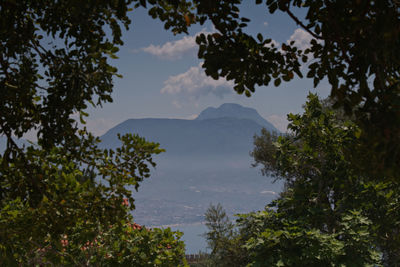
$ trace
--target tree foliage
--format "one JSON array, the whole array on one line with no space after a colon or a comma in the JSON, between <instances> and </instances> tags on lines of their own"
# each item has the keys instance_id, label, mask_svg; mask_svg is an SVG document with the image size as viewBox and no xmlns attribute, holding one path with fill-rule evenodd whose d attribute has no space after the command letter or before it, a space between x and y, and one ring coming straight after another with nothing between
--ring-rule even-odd
<instances>
[{"instance_id":1,"label":"tree foliage","mask_svg":"<svg viewBox=\"0 0 400 267\"><path fill-rule=\"evenodd\" d=\"M80 129L74 115L78 113L80 122L84 123L87 105L98 106L112 101L113 77L118 76L116 68L109 64L109 60L117 58L116 54L122 44L122 28L128 29L130 22L127 13L130 9L148 5L151 15L165 21L165 27L177 32L184 31L180 25L186 25L185 19L177 15L186 7L175 1L146 1L126 0L104 1L100 0L80 1L21 1L4 0L0 4L0 136L6 137L6 147L0 158L0 264L9 266L39 264L91 265L96 264L132 266L176 266L184 264L184 245L179 239L179 235L168 230L129 230L128 225L133 223L130 213L135 207L131 189L138 189L141 181L149 176L150 168L155 166L151 156L164 151L158 145L135 135L120 136L122 146L115 150L100 149L97 145L99 141L84 129ZM30 131L37 131L37 143L21 147L15 140ZM161 13L160 10L169 10L170 14Z\"/></svg>"},{"instance_id":2,"label":"tree foliage","mask_svg":"<svg viewBox=\"0 0 400 267\"><path fill-rule=\"evenodd\" d=\"M234 262L230 265L236 266L397 266L400 261L399 214L400 210L399 185L396 181L378 181L362 173L346 159L346 154L359 145L359 127L342 113L332 109L328 101L321 103L317 96L310 94L303 114L289 115L289 134L279 135L263 130L260 136L256 136L254 142L255 146L252 154L256 165L261 165L263 174L285 181L285 189L276 200L266 206L265 210L239 215L235 225L228 226L235 229L234 234L218 239L220 251L225 252L239 248L235 254L221 253L225 262ZM214 231L210 231L206 237L215 237ZM212 214L223 214L214 207ZM215 215L205 218L214 218L219 217Z\"/></svg>"},{"instance_id":3,"label":"tree foliage","mask_svg":"<svg viewBox=\"0 0 400 267\"><path fill-rule=\"evenodd\" d=\"M289 115L291 133L286 136L274 136L265 131L255 139L255 148L253 153L256 163L262 165L264 173L286 181L286 190L263 212L243 216L241 222L247 230L249 238L246 245L258 263L263 261L284 266L295 266L295 261L310 266L321 264L328 266L359 266L383 264L387 266L396 266L400 259L399 242L399 186L396 181L386 182L376 180L364 175L346 159L346 154L359 145L359 127L352 121L336 114L331 108L322 106L317 97L311 94L302 115Z\"/></svg>"},{"instance_id":4,"label":"tree foliage","mask_svg":"<svg viewBox=\"0 0 400 267\"><path fill-rule=\"evenodd\" d=\"M247 261L247 254L242 246L243 244L241 237L234 224L230 220L225 211L220 203L215 206L211 204L210 205L205 214L205 224L208 230L204 235L211 252L204 265L207 266L243 266Z\"/></svg>"},{"instance_id":5,"label":"tree foliage","mask_svg":"<svg viewBox=\"0 0 400 267\"><path fill-rule=\"evenodd\" d=\"M215 79L222 77L235 82L234 90L240 94L245 93L248 97L255 91L257 86L279 85L283 82L290 82L296 77L313 79L315 88L323 79L329 81L334 107L343 109L347 115L353 115L360 130L360 141L363 145L346 156L367 175L380 179L397 179L400 165L400 81L400 54L398 48L400 44L400 4L395 0L372 1L274 0L256 0L255 4L270 14L281 12L308 34L312 39L307 49L299 49L294 41L277 47L272 44L272 38L263 32L253 35L245 32L251 18L241 17L240 8L244 1L238 0L230 1L196 0L187 2L193 3L193 19L188 19L188 26L192 23L210 21L216 29L215 33L199 35L196 40L199 46L198 57L204 60L203 67L207 75ZM187 17L186 13L181 14Z\"/></svg>"},{"instance_id":6,"label":"tree foliage","mask_svg":"<svg viewBox=\"0 0 400 267\"><path fill-rule=\"evenodd\" d=\"M143 6L149 9L149 15L164 22L164 26L175 33L186 32L191 24L210 20L216 29L216 33L198 35L199 52L206 74L216 79L224 77L235 82L235 91L250 96L257 86L273 84L277 86L303 76L313 79L315 87L325 78L331 86L331 95L335 107L343 109L351 121L337 116L311 96L304 115L290 115L292 136L264 136L257 140L266 151L255 151L256 161L264 165L265 171L285 180L288 188L270 208L260 214L243 217L243 236L247 236L246 247L254 258L253 265L265 263L293 265L292 258L313 265L331 262L348 265L385 264L392 267L399 262L399 198L398 175L400 171L400 88L399 79L400 5L396 0L364 1L255 0L256 5L264 4L269 13L282 12L313 37L309 49L299 50L294 42L274 48L271 37L259 32L255 37L245 32L249 19L240 16L240 0L227 1L197 0L192 1L158 0L22 1L4 0L0 4L0 134L7 138L7 146L0 158L0 254L6 264L27 264L31 254L45 253L41 260L68 264L68 254L78 252L87 242L108 244L90 255L103 255L107 249L113 259L122 264L125 253L140 252L135 259L155 265L182 263L182 244L172 242L171 233L143 230L130 232L124 228L131 219L128 211L135 208L129 187L138 189L140 181L149 176L149 166L155 165L150 156L162 152L158 145L132 135L121 137L123 146L115 151L98 149L96 144L98 140L84 130L79 130L73 114L78 114L83 122L88 105L98 106L111 101L112 80L118 71L107 62L115 57L122 42L121 27L127 28L130 22L127 13L131 4L135 8ZM38 144L20 148L12 137L20 138L30 130L37 130ZM136 247L129 242L136 238L150 239L148 247ZM121 236L126 243L117 242L107 235L110 231ZM158 240L172 249L163 250L153 240ZM70 236L71 248L64 248L65 236ZM298 10L304 10L306 15L303 20L296 16ZM301 66L306 63L308 69L305 76ZM78 254L87 260L91 263L96 259ZM130 205L122 205L127 197Z\"/></svg>"},{"instance_id":7,"label":"tree foliage","mask_svg":"<svg viewBox=\"0 0 400 267\"><path fill-rule=\"evenodd\" d=\"M4 135L10 140L5 155L9 156L14 146L10 139L13 135L19 138L28 131L34 129L38 131L38 143L46 149L58 143L72 147L78 144L81 138L76 136L77 130L75 120L70 116L78 112L82 121L86 115L85 110L88 105L99 106L112 100L112 76L119 76L116 68L109 64L109 59L117 58L116 54L122 44L122 27L128 29L130 22L127 12L140 6L148 7L150 15L165 22L165 27L178 33L185 30L181 25L186 25L185 19L177 14L185 11L185 4L178 5L179 1L168 0L150 1L126 0L101 1L95 0L82 2L78 1L53 1L49 0L31 1L21 1L5 0L0 5L0 83L2 96L0 104L0 135Z\"/></svg>"},{"instance_id":8,"label":"tree foliage","mask_svg":"<svg viewBox=\"0 0 400 267\"><path fill-rule=\"evenodd\" d=\"M285 218L287 214L274 211L275 210L269 210L243 215L239 220L239 226L243 227L243 231L247 233L245 247L249 256L250 261L249 266L380 266L380 253L371 245L371 241L369 229L371 222L367 220L356 211L351 212L342 218L337 232L331 233L315 228L310 227L305 221Z\"/></svg>"}]
</instances>

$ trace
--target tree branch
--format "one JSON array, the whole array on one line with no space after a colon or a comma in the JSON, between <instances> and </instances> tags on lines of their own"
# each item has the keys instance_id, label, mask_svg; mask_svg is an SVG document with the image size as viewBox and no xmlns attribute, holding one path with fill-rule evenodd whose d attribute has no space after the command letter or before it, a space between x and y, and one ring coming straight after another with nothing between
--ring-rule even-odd
<instances>
[{"instance_id":1,"label":"tree branch","mask_svg":"<svg viewBox=\"0 0 400 267\"><path fill-rule=\"evenodd\" d=\"M286 11L291 18L295 21L297 25L299 25L311 35L315 38L318 39L323 40L323 37L318 35L317 34L313 32L298 19L290 10L288 6L286 10Z\"/></svg>"}]
</instances>

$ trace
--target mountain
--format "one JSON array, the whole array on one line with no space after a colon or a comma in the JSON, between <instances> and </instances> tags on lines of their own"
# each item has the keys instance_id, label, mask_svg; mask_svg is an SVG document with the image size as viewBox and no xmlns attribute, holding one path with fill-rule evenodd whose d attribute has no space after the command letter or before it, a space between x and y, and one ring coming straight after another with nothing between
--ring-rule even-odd
<instances>
[{"instance_id":1,"label":"mountain","mask_svg":"<svg viewBox=\"0 0 400 267\"><path fill-rule=\"evenodd\" d=\"M133 192L135 200L136 209L133 214L136 222L146 225L161 225L197 223L203 221L203 216L210 203L221 203L229 215L263 209L266 204L276 197L277 193L281 190L281 183L272 184L271 179L261 176L259 170L251 167L252 159L249 154L253 147L253 136L260 133L263 126L269 130L279 132L269 122L260 116L256 110L235 104L224 104L217 108L207 108L194 120L172 119L129 119L111 129L101 137L102 141L101 145L106 148L114 148L120 145L117 134L134 133L144 136L147 140L159 143L167 151L154 157L158 167L152 172L150 179L143 181L138 192Z\"/></svg>"},{"instance_id":2,"label":"mountain","mask_svg":"<svg viewBox=\"0 0 400 267\"><path fill-rule=\"evenodd\" d=\"M145 137L149 140L160 143L170 156L192 155L209 157L213 155L239 155L244 153L247 155L250 150L252 150L253 138L255 134L260 132L263 127L270 131L279 132L272 124L260 116L255 109L244 107L240 105L228 103L224 104L217 108L210 107L201 112L199 116L194 120L172 119L130 119L125 121L111 129L102 136L103 146L110 148L114 148L120 145L116 134L135 133Z\"/></svg>"},{"instance_id":3,"label":"mountain","mask_svg":"<svg viewBox=\"0 0 400 267\"><path fill-rule=\"evenodd\" d=\"M200 113L196 120L204 120L220 118L229 118L244 119L248 119L253 121L264 127L270 131L279 132L271 123L266 120L261 116L259 114L255 109L241 106L241 105L233 103L226 103L217 108L211 107L206 109Z\"/></svg>"},{"instance_id":4,"label":"mountain","mask_svg":"<svg viewBox=\"0 0 400 267\"><path fill-rule=\"evenodd\" d=\"M114 127L101 137L106 147L116 147L120 144L116 137L118 133L124 134L133 132L145 137L147 139L161 144L161 147L165 148L169 156L181 156L185 155L200 156L205 156L233 154L247 153L251 150L253 134L261 132L262 126L253 121L248 119L229 118L220 118L200 120L164 119L130 119Z\"/></svg>"}]
</instances>

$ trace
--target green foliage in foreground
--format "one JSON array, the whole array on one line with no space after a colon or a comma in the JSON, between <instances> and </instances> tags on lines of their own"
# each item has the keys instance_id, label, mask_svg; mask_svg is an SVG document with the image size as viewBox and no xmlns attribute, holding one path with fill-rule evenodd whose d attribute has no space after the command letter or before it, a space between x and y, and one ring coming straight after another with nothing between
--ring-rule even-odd
<instances>
[{"instance_id":1,"label":"green foliage in foreground","mask_svg":"<svg viewBox=\"0 0 400 267\"><path fill-rule=\"evenodd\" d=\"M303 115L289 115L289 134L279 137L264 130L261 135L255 137L255 148L253 154L256 164L261 164L263 173L285 181L285 189L280 196L262 211L239 215L236 225L232 226L224 217L223 212L218 212L221 218L212 221L220 221L224 226L210 230L206 236L213 249L210 258L217 262L216 266L224 266L224 262L231 262L233 266L398 266L400 259L400 186L395 182L379 182L363 175L346 159L345 154L359 146L359 127L344 116L335 112L328 106L323 106L315 95L309 95ZM225 228L237 229L226 234ZM207 213L215 213L216 209L211 207ZM235 250L234 254L222 253Z\"/></svg>"},{"instance_id":2,"label":"green foliage in foreground","mask_svg":"<svg viewBox=\"0 0 400 267\"><path fill-rule=\"evenodd\" d=\"M99 229L101 232L83 244L81 234L75 231L71 236L63 235L59 243L49 243L45 246L39 249L35 248L27 254L23 253L19 257L18 263L29 266L36 264L53 264L67 266L172 266L184 266L184 243L179 240L180 234L170 231L170 229L162 230L157 228L153 229L139 228L141 229L133 229L129 223L120 227L111 227L108 229ZM3 261L7 266L15 264L15 262L11 262Z\"/></svg>"},{"instance_id":3,"label":"green foliage in foreground","mask_svg":"<svg viewBox=\"0 0 400 267\"><path fill-rule=\"evenodd\" d=\"M180 234L168 230L154 229L133 229L129 226L133 219L128 212L134 209L131 187L138 188L140 181L149 176L149 166L156 166L151 158L151 154L157 154L163 151L158 145L135 135L128 135L121 137L124 145L115 151L98 149L94 143L85 147L86 151L78 160L60 147L55 147L49 152L30 146L20 158L16 158L4 168L1 184L2 188L12 188L16 190L3 191L0 215L0 263L4 265L59 264L75 266L98 265L113 266L117 264L124 266L178 266L184 264L184 244L179 240ZM30 162L25 168L20 168L21 162ZM38 190L22 191L34 185ZM0 157L0 163L3 167L6 163ZM25 198L20 197L26 192Z\"/></svg>"},{"instance_id":4,"label":"green foliage in foreground","mask_svg":"<svg viewBox=\"0 0 400 267\"><path fill-rule=\"evenodd\" d=\"M353 210L343 217L338 226L338 231L335 233L330 233L316 228L312 228L306 225L304 221L296 221L285 218L285 214L279 213L271 210L267 210L252 214L244 215L240 218L238 222L241 226L243 231L247 233L245 247L249 255L250 261L249 266L366 266L380 266L381 253L374 246L370 234L371 222L357 212Z\"/></svg>"},{"instance_id":5,"label":"green foliage in foreground","mask_svg":"<svg viewBox=\"0 0 400 267\"><path fill-rule=\"evenodd\" d=\"M346 155L362 146L359 127L355 123L334 111L328 106L323 106L315 95L310 95L303 115L289 115L290 124L288 128L292 134L277 137L265 132L260 136L255 138L255 148L253 154L256 163L262 165L264 173L285 181L286 189L276 201L269 206L263 216L268 229L260 240L264 238L277 240L277 247L271 246L273 250L283 246L280 250L296 251L298 259L306 260L307 264L313 262L300 255L314 255L314 264L324 263L323 258L330 259L331 264L351 266L361 266L381 263L387 266L395 266L400 260L400 246L399 225L400 219L399 185L396 181L384 182L385 179L376 180L362 172L347 159ZM258 237L254 237L251 248L256 250ZM293 238L297 241L298 236L305 239L298 242L284 242ZM320 255L314 251L327 251L327 255ZM318 236L318 242L312 241Z\"/></svg>"},{"instance_id":6,"label":"green foliage in foreground","mask_svg":"<svg viewBox=\"0 0 400 267\"><path fill-rule=\"evenodd\" d=\"M177 1L100 0L76 1L60 0L16 1L8 0L0 2L0 136L6 138L6 145L0 156L0 266L56 265L85 266L89 265L176 266L184 263L184 250L178 234L165 230L129 230L126 225L134 222L130 212L135 208L132 188L138 190L140 182L150 176L150 167L156 166L151 157L163 151L158 145L135 135L121 136L122 146L114 151L97 148L98 139L78 127L78 122L84 124L88 105L95 107L112 101L113 77L118 76L116 68L109 64L109 60L117 58L116 54L122 44L122 28L128 29L130 22L127 12L148 3L151 14L170 24L165 26L181 32L179 24L186 25L184 17L174 17ZM31 131L37 132L37 145L19 146L14 140ZM169 10L170 15L161 16L161 9Z\"/></svg>"}]
</instances>

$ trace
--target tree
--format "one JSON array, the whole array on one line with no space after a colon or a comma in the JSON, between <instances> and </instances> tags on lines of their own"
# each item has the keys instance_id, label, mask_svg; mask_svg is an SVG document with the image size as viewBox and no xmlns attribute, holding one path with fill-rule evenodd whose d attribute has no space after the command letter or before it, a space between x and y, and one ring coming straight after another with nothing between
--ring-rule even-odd
<instances>
[{"instance_id":1,"label":"tree","mask_svg":"<svg viewBox=\"0 0 400 267\"><path fill-rule=\"evenodd\" d=\"M236 266L397 266L400 260L399 218L399 184L395 181L377 181L367 176L361 176L356 167L346 159L345 154L359 144L359 127L342 112L332 109L330 101L319 101L317 96L310 94L303 114L289 115L289 134L279 135L263 130L260 136L255 136L253 156L255 161L255 166L262 165L262 174L285 181L285 189L276 200L266 206L266 210L239 215L236 224L225 227L228 223L221 207L209 207L206 218L211 226L207 237L211 242L216 261L218 266L224 264ZM236 229L233 234L226 234L226 229ZM227 253L233 250L237 253Z\"/></svg>"},{"instance_id":2,"label":"tree","mask_svg":"<svg viewBox=\"0 0 400 267\"><path fill-rule=\"evenodd\" d=\"M203 67L207 75L215 79L222 77L235 82L235 92L249 96L255 91L256 86L280 85L282 81L289 82L296 77L304 77L301 66L307 63L308 69L306 76L314 80L314 86L318 85L323 79L327 79L331 87L331 95L335 108L341 108L349 115L353 115L359 129L360 146L347 156L364 174L380 179L397 179L400 168L400 84L400 54L399 50L400 4L395 0L372 1L274 0L256 0L254 4L262 6L272 14L278 11L285 14L312 37L309 48L301 51L294 42L277 47L271 44L271 38L259 32L255 37L245 32L250 18L240 17L240 0L228 1L196 0L187 2L193 3L193 13L190 17L185 10L181 15L186 18L188 24L210 20L217 32L209 34L201 34L196 38L199 45L198 57L204 60ZM300 11L306 14L303 19L295 15Z\"/></svg>"},{"instance_id":3,"label":"tree","mask_svg":"<svg viewBox=\"0 0 400 267\"><path fill-rule=\"evenodd\" d=\"M220 203L215 206L211 204L210 205L205 214L205 224L209 231L204 234L208 244L208 247L212 250L209 258L210 262L210 266L243 266L247 261L246 253L242 247L243 243L240 235L235 229L235 225L230 220L225 211Z\"/></svg>"},{"instance_id":4,"label":"tree","mask_svg":"<svg viewBox=\"0 0 400 267\"><path fill-rule=\"evenodd\" d=\"M344 156L359 145L359 127L340 113L339 117L329 106L323 107L315 95L310 95L303 115L288 115L290 122L289 127L291 134L284 136L277 136L263 131L261 136L255 137L255 147L252 153L256 163L262 165L263 173L285 181L286 189L266 210L255 214L243 215L239 223L244 229L246 245L254 264L262 262L292 266L299 264L310 266L318 265L335 266L342 264L346 266L357 266L374 265L396 266L400 260L399 226L399 184L395 181L377 181L368 176L363 176Z\"/></svg>"},{"instance_id":5,"label":"tree","mask_svg":"<svg viewBox=\"0 0 400 267\"><path fill-rule=\"evenodd\" d=\"M230 227L237 229L234 235L221 240L223 251L229 251L239 246L243 261L237 260L233 254L221 253L226 261L237 263L241 266L397 266L400 259L399 242L399 185L394 181L377 181L367 176L361 176L357 169L343 156L359 144L357 136L360 128L342 113L333 110L328 100L322 105L317 96L310 94L303 114L289 115L289 134L279 136L264 129L260 136L255 136L253 156L256 165L261 165L263 174L285 181L285 189L276 200L266 206L266 210L240 215L235 225Z\"/></svg>"},{"instance_id":6,"label":"tree","mask_svg":"<svg viewBox=\"0 0 400 267\"><path fill-rule=\"evenodd\" d=\"M2 96L0 104L0 135L5 135L8 140L5 158L10 157L17 147L12 140L12 136L19 138L30 130L37 130L38 144L47 149L59 144L72 148L79 145L82 136L76 136L78 130L72 114L78 113L82 121L87 115L85 111L88 105L99 106L112 100L111 95L113 87L112 78L118 76L117 69L108 63L109 58L117 58L116 54L123 43L121 36L121 26L127 29L130 23L127 12L133 8L147 5L147 1L127 0L104 1L91 0L84 3L77 1L17 1L7 0L1 2L0 36L1 40L0 57L0 83ZM186 25L184 18L175 15L185 10L184 5L178 6L178 1L148 1L154 6L149 8L150 15L165 22L165 28L171 28L175 32L185 31L180 25ZM166 15L161 10L170 10Z\"/></svg>"},{"instance_id":7,"label":"tree","mask_svg":"<svg viewBox=\"0 0 400 267\"><path fill-rule=\"evenodd\" d=\"M116 69L108 63L109 58L115 58L119 46L123 44L121 37L121 26L127 29L130 22L127 13L132 7L147 6L147 1L125 0L106 1L101 0L79 1L22 1L5 0L0 3L0 135L6 138L6 147L0 158L0 264L9 266L51 263L55 264L78 265L98 264L106 256L105 264L177 266L184 263L184 248L178 234L159 230L129 230L129 225L133 223L130 213L134 206L131 188L138 189L141 181L149 176L150 168L155 166L151 156L164 151L158 145L135 135L120 136L122 146L115 150L98 149L97 144L99 140L83 129L79 129L77 121L71 116L78 113L82 124L86 115L85 111L88 105L97 106L112 101L113 77L118 75ZM184 5L178 5L177 1L149 1L149 11L153 17L158 17L177 33L183 30L179 25L186 25L185 18L175 15L184 10ZM31 130L36 130L38 143L20 147L15 140ZM161 14L159 10L170 10L170 15Z\"/></svg>"},{"instance_id":8,"label":"tree","mask_svg":"<svg viewBox=\"0 0 400 267\"><path fill-rule=\"evenodd\" d=\"M356 211L351 212L342 218L342 220L338 226L340 227L336 233L328 233L320 229L312 228L304 221L300 219L296 220L284 218L288 213L281 213L272 209L264 211L243 215L238 222L239 226L249 235L244 235L246 242L245 247L249 256L250 262L247 266L381 266L381 255L377 249L370 243L371 240L368 229L372 226L370 222Z\"/></svg>"}]
</instances>

